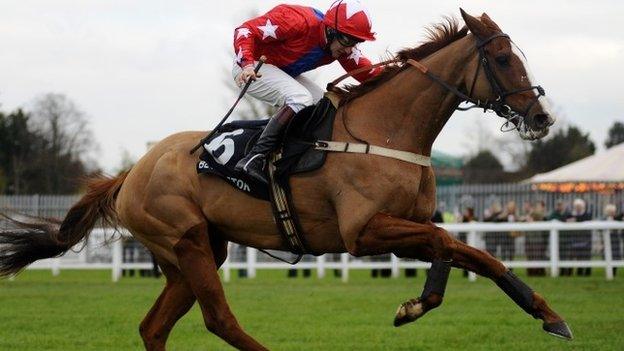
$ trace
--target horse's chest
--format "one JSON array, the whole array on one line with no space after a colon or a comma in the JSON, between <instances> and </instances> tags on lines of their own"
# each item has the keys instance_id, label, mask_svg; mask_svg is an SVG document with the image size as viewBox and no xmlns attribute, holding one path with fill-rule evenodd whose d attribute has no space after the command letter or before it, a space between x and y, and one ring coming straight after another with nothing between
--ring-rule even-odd
<instances>
[{"instance_id":1,"label":"horse's chest","mask_svg":"<svg viewBox=\"0 0 624 351\"><path fill-rule=\"evenodd\" d=\"M388 212L395 216L420 222L429 220L435 208L435 192L426 175L423 177L419 175L411 177L405 176L393 183L392 185L388 184L384 196L387 199L386 204Z\"/></svg>"}]
</instances>

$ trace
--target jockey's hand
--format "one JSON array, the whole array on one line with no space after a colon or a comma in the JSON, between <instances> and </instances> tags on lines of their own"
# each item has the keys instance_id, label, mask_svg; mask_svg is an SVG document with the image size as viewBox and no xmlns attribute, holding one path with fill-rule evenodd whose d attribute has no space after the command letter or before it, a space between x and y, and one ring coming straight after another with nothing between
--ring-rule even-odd
<instances>
[{"instance_id":1,"label":"jockey's hand","mask_svg":"<svg viewBox=\"0 0 624 351\"><path fill-rule=\"evenodd\" d=\"M241 73L237 76L236 83L240 86L241 86L245 83L246 83L250 80L255 80L261 77L262 76L261 74L254 71L255 69L253 65L249 65L245 67L244 67Z\"/></svg>"}]
</instances>

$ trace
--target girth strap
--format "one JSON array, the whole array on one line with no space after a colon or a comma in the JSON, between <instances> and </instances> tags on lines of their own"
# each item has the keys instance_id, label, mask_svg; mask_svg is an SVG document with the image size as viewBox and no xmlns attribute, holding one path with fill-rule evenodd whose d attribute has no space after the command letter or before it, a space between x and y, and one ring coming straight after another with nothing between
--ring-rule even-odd
<instances>
[{"instance_id":1,"label":"girth strap","mask_svg":"<svg viewBox=\"0 0 624 351\"><path fill-rule=\"evenodd\" d=\"M280 232L290 246L291 252L300 256L293 262L287 262L293 264L298 262L303 254L309 252L301 235L302 233L296 215L290 205L289 193L280 185L275 176L275 162L281 159L282 156L280 150L270 154L269 162L267 164L269 175L269 185L274 218ZM278 257L271 255L273 257L282 260Z\"/></svg>"},{"instance_id":2,"label":"girth strap","mask_svg":"<svg viewBox=\"0 0 624 351\"><path fill-rule=\"evenodd\" d=\"M405 151L398 150L367 144L366 144L319 140L315 142L314 148L318 150L333 152L356 153L379 155L385 157L392 158L427 167L431 167L431 157L426 156Z\"/></svg>"}]
</instances>

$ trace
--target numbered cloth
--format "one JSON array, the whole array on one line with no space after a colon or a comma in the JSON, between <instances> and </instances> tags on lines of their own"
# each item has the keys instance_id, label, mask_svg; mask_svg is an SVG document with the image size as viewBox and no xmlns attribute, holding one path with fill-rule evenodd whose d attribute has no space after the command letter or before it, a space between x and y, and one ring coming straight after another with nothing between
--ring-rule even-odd
<instances>
[{"instance_id":1,"label":"numbered cloth","mask_svg":"<svg viewBox=\"0 0 624 351\"><path fill-rule=\"evenodd\" d=\"M197 172L201 174L211 174L220 177L236 188L250 195L263 200L270 201L268 186L256 181L244 173L234 170L236 164L251 148L268 122L267 119L255 121L236 121L223 125L218 133L211 137L204 145L203 151L197 164ZM335 109L327 98L323 98L316 105L307 107L298 113L292 120L287 128L282 141L282 158L275 163L276 169L276 179L285 189L289 191L288 178L293 174L312 171L321 167L325 160L326 152L313 149L315 140L331 140Z\"/></svg>"}]
</instances>

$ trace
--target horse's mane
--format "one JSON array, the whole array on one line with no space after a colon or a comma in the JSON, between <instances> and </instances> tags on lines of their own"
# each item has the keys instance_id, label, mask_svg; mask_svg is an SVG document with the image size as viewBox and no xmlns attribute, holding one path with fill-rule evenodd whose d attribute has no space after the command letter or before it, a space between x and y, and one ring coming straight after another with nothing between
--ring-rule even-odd
<instances>
[{"instance_id":1,"label":"horse's mane","mask_svg":"<svg viewBox=\"0 0 624 351\"><path fill-rule=\"evenodd\" d=\"M434 24L426 28L426 36L427 40L416 47L400 50L394 57L400 63L387 65L378 75L358 85L348 85L342 88L341 95L341 106L356 98L366 94L393 77L407 67L404 63L409 59L420 60L436 52L446 46L466 36L468 32L468 28L464 26L461 29L458 20L452 17L445 17L441 23Z\"/></svg>"}]
</instances>

